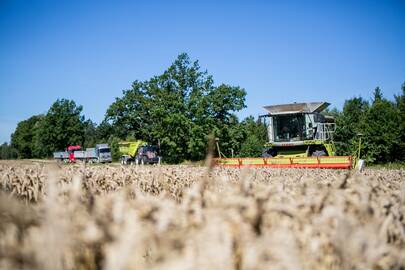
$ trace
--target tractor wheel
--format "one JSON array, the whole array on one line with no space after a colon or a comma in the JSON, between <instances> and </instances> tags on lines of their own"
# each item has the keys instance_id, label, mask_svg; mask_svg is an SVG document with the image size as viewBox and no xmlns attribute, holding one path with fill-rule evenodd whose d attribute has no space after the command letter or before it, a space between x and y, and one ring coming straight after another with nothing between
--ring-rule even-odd
<instances>
[{"instance_id":1,"label":"tractor wheel","mask_svg":"<svg viewBox=\"0 0 405 270\"><path fill-rule=\"evenodd\" d=\"M327 156L326 152L323 150L317 150L313 152L312 155L312 156L317 157Z\"/></svg>"}]
</instances>

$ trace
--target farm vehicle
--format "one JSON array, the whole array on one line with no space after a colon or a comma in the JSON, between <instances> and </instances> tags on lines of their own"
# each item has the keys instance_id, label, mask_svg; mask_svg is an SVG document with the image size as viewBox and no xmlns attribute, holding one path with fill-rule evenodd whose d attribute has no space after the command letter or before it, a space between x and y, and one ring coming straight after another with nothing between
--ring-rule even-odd
<instances>
[{"instance_id":1,"label":"farm vehicle","mask_svg":"<svg viewBox=\"0 0 405 270\"><path fill-rule=\"evenodd\" d=\"M266 114L259 117L262 123L266 125L267 131L268 141L264 146L262 157L240 158L224 158L220 155L216 162L217 165L236 167L246 166L257 167L300 168L326 168L347 169L352 167L353 163L351 156L336 156L333 136L335 129L334 118L321 114L330 104L326 102L313 102L311 103L299 103L265 106Z\"/></svg>"},{"instance_id":2,"label":"farm vehicle","mask_svg":"<svg viewBox=\"0 0 405 270\"><path fill-rule=\"evenodd\" d=\"M311 103L297 103L280 105L266 106L264 107L269 113L260 117L267 127L268 139L263 153L263 157L308 157L313 156L317 157L324 156L335 156L335 147L333 141L333 134L335 130L335 124L333 118L321 114L330 104L326 102L315 102Z\"/></svg>"},{"instance_id":3,"label":"farm vehicle","mask_svg":"<svg viewBox=\"0 0 405 270\"><path fill-rule=\"evenodd\" d=\"M119 151L121 154L121 159L120 157L121 164L138 164L136 165L143 164L160 164L161 160L161 156L159 154L159 146L150 145L143 141L139 140L135 141L119 142Z\"/></svg>"},{"instance_id":4,"label":"farm vehicle","mask_svg":"<svg viewBox=\"0 0 405 270\"><path fill-rule=\"evenodd\" d=\"M68 146L66 151L62 151L54 152L53 155L54 159L65 162L73 162L80 161L92 163L108 163L112 162L112 158L110 149L108 144L98 144L93 148L87 148L83 151L80 145Z\"/></svg>"}]
</instances>

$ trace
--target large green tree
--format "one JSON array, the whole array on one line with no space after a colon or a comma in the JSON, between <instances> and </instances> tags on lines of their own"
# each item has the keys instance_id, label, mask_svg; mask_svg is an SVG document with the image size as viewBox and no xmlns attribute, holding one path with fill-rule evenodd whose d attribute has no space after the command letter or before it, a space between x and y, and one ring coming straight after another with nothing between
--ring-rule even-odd
<instances>
[{"instance_id":1,"label":"large green tree","mask_svg":"<svg viewBox=\"0 0 405 270\"><path fill-rule=\"evenodd\" d=\"M346 101L342 112L338 114L336 121L337 127L335 135L335 139L339 155L352 155L358 147L359 137L359 133L363 138L361 153L361 157L369 163L381 163L398 161L405 159L404 130L405 93L404 84L402 87L402 95L396 96L396 102L393 102L383 97L382 90L378 87L374 90L373 97L371 104L361 98L353 98Z\"/></svg>"},{"instance_id":2,"label":"large green tree","mask_svg":"<svg viewBox=\"0 0 405 270\"><path fill-rule=\"evenodd\" d=\"M136 81L132 84L132 89L123 91L123 97L117 98L113 104L107 109L106 119L113 127L114 135L124 140L129 136L155 143L159 140L161 144L162 152L167 162L178 162L184 160L198 160L204 158L208 135L212 133L219 138L221 142L226 142L229 127L235 118L232 114L245 107L245 100L246 92L243 88L222 84L216 87L212 78L206 71L202 71L197 61L191 61L187 54L182 53L162 75L156 76L144 82Z\"/></svg>"},{"instance_id":3,"label":"large green tree","mask_svg":"<svg viewBox=\"0 0 405 270\"><path fill-rule=\"evenodd\" d=\"M358 145L359 135L363 133L363 123L365 115L369 108L369 103L361 97L356 97L345 101L342 113L336 115L336 127L335 138L337 150L337 154L342 155L352 155L356 150Z\"/></svg>"},{"instance_id":4,"label":"large green tree","mask_svg":"<svg viewBox=\"0 0 405 270\"><path fill-rule=\"evenodd\" d=\"M37 151L36 156L49 156L53 151L66 149L65 148L69 145L83 144L85 139L85 132L86 124L84 120L84 116L81 115L82 110L82 106L78 106L74 101L65 99L59 99L55 102L54 102L40 123L36 132L37 138L37 144L35 147Z\"/></svg>"},{"instance_id":5,"label":"large green tree","mask_svg":"<svg viewBox=\"0 0 405 270\"><path fill-rule=\"evenodd\" d=\"M36 141L37 138L36 133L38 131L40 124L44 117L43 115L36 115L29 118L18 123L16 128L14 132L11 136L11 146L16 149L18 154L18 158L31 158L35 157L35 153Z\"/></svg>"},{"instance_id":6,"label":"large green tree","mask_svg":"<svg viewBox=\"0 0 405 270\"><path fill-rule=\"evenodd\" d=\"M363 123L364 139L364 151L367 162L378 163L383 163L395 160L399 153L398 153L400 142L400 137L399 114L397 109L395 108L394 103L384 98L383 97L380 89L376 88L374 92L374 96L372 105L365 115Z\"/></svg>"}]
</instances>

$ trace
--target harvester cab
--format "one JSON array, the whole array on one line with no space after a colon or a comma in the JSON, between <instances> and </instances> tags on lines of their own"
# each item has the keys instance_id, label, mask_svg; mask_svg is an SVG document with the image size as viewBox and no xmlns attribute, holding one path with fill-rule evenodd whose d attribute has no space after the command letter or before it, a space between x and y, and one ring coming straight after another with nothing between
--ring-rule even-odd
<instances>
[{"instance_id":1,"label":"harvester cab","mask_svg":"<svg viewBox=\"0 0 405 270\"><path fill-rule=\"evenodd\" d=\"M310 103L298 103L266 106L264 107L269 113L260 117L267 127L268 138L268 142L263 153L262 157L297 157L320 156L335 156L335 148L333 142L333 134L335 130L335 125L333 117L325 116L321 114L330 104L326 102L314 102Z\"/></svg>"}]
</instances>

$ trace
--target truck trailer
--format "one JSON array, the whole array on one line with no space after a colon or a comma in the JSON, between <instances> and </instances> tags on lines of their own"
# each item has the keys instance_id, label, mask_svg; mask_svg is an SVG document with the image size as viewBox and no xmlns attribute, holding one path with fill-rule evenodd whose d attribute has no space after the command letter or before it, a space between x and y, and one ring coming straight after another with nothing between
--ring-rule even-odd
<instances>
[{"instance_id":1,"label":"truck trailer","mask_svg":"<svg viewBox=\"0 0 405 270\"><path fill-rule=\"evenodd\" d=\"M92 163L108 163L112 162L111 152L108 144L98 144L93 148L87 148L83 151L80 145L70 146L67 147L66 151L58 151L53 153L54 159L64 162L73 162L80 161Z\"/></svg>"}]
</instances>

